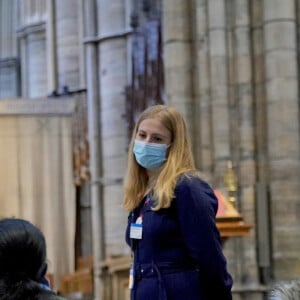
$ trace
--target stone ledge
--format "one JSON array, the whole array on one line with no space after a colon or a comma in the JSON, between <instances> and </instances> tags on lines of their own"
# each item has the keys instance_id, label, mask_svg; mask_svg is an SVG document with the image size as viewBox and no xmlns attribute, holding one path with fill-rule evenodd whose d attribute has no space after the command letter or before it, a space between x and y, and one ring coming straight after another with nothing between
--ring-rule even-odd
<instances>
[{"instance_id":1,"label":"stone ledge","mask_svg":"<svg viewBox=\"0 0 300 300\"><path fill-rule=\"evenodd\" d=\"M56 99L12 99L8 99L0 100L0 116L7 115L71 115L75 113L76 107L76 101L74 98L66 97L67 98L62 98L58 100Z\"/></svg>"}]
</instances>

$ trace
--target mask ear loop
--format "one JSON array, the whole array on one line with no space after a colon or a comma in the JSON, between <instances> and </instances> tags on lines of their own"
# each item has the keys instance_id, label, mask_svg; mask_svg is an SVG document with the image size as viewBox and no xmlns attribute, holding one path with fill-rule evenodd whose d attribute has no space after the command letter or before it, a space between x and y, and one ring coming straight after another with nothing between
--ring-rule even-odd
<instances>
[{"instance_id":1,"label":"mask ear loop","mask_svg":"<svg viewBox=\"0 0 300 300\"><path fill-rule=\"evenodd\" d=\"M168 146L167 144L166 153L166 157L167 159L170 151L170 148L172 144L171 142Z\"/></svg>"}]
</instances>

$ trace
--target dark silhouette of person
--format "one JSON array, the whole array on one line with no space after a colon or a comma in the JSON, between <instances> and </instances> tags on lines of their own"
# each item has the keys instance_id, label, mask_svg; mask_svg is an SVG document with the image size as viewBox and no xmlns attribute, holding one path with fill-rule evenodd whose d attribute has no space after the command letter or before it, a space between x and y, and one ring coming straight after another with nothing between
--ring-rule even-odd
<instances>
[{"instance_id":1,"label":"dark silhouette of person","mask_svg":"<svg viewBox=\"0 0 300 300\"><path fill-rule=\"evenodd\" d=\"M0 300L38 300L42 299L49 300L54 300L63 299L55 294L50 288L48 282L45 277L47 271L46 252L46 243L44 235L38 228L28 221L16 218L6 218L0 220Z\"/></svg>"}]
</instances>

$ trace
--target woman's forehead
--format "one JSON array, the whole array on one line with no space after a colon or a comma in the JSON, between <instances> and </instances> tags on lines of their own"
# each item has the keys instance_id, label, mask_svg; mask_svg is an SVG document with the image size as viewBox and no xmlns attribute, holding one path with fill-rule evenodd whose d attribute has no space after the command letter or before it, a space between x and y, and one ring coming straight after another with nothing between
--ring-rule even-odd
<instances>
[{"instance_id":1,"label":"woman's forehead","mask_svg":"<svg viewBox=\"0 0 300 300\"><path fill-rule=\"evenodd\" d=\"M169 131L162 122L161 120L152 118L147 118L149 119L145 119L139 124L138 129L139 130L147 131L151 132L166 133L170 133Z\"/></svg>"}]
</instances>

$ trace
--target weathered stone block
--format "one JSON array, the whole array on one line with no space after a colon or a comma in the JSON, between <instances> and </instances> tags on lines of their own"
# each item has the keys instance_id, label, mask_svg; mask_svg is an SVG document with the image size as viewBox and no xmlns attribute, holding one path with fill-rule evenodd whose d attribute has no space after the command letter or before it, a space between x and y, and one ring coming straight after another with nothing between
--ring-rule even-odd
<instances>
[{"instance_id":1,"label":"weathered stone block","mask_svg":"<svg viewBox=\"0 0 300 300\"><path fill-rule=\"evenodd\" d=\"M209 0L208 2L207 0L208 6L208 11L209 27L214 28L220 28L225 27L225 1L223 0Z\"/></svg>"},{"instance_id":2,"label":"weathered stone block","mask_svg":"<svg viewBox=\"0 0 300 300\"><path fill-rule=\"evenodd\" d=\"M269 80L274 78L278 79L282 78L286 79L287 78L296 78L297 76L296 50L295 51L291 49L285 50L280 49L267 53L265 60L266 76Z\"/></svg>"},{"instance_id":3,"label":"weathered stone block","mask_svg":"<svg viewBox=\"0 0 300 300\"><path fill-rule=\"evenodd\" d=\"M278 0L265 0L264 3L263 9L264 13L264 20L266 21L270 21L278 19L295 19L295 1L293 0L284 0L286 1Z\"/></svg>"},{"instance_id":4,"label":"weathered stone block","mask_svg":"<svg viewBox=\"0 0 300 300\"><path fill-rule=\"evenodd\" d=\"M288 103L292 103L293 101L297 101L298 97L298 82L297 77L289 77L291 76L283 77L278 77L273 74L271 75L272 79L268 80L265 86L267 100L268 102L285 101ZM271 73L269 69L268 74Z\"/></svg>"},{"instance_id":5,"label":"weathered stone block","mask_svg":"<svg viewBox=\"0 0 300 300\"><path fill-rule=\"evenodd\" d=\"M296 49L296 26L294 21L292 20L289 20L285 21L271 23L267 23L264 28L265 50L268 51L279 49L285 49L285 50L289 49L293 50Z\"/></svg>"}]
</instances>

